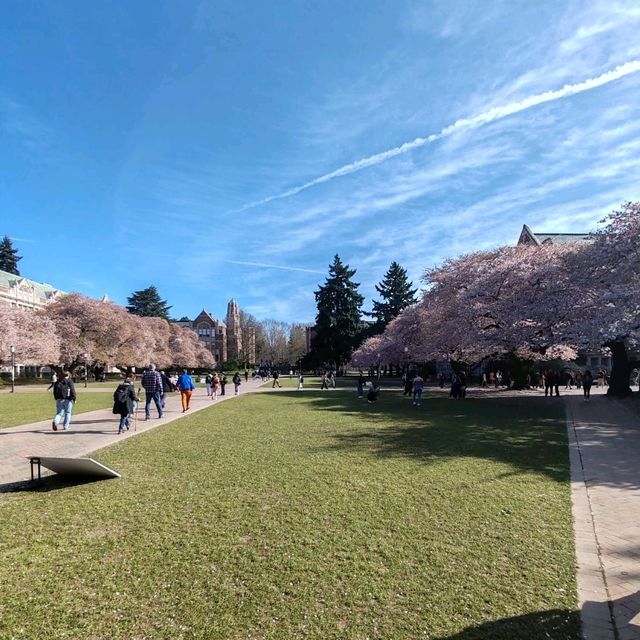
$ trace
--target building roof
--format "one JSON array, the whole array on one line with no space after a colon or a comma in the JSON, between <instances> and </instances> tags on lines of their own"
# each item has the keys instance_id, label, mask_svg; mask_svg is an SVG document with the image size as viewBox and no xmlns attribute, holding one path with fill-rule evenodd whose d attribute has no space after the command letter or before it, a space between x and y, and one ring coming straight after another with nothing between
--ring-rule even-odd
<instances>
[{"instance_id":1,"label":"building roof","mask_svg":"<svg viewBox=\"0 0 640 640\"><path fill-rule=\"evenodd\" d=\"M522 229L517 245L528 244L533 244L537 245L548 244L568 244L587 240L592 238L592 234L588 233L556 233L534 232L525 224Z\"/></svg>"},{"instance_id":2,"label":"building roof","mask_svg":"<svg viewBox=\"0 0 640 640\"><path fill-rule=\"evenodd\" d=\"M22 276L13 274L5 271L0 270L0 288L10 289L21 284L25 284L33 288L36 297L43 302L45 302L49 300L57 294L62 294L65 293L47 283L42 283L31 280Z\"/></svg>"}]
</instances>

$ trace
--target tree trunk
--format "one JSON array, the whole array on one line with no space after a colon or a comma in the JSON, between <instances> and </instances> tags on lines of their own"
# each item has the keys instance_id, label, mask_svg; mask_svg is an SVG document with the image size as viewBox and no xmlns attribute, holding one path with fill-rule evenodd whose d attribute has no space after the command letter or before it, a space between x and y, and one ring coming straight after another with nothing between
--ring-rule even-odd
<instances>
[{"instance_id":1,"label":"tree trunk","mask_svg":"<svg viewBox=\"0 0 640 640\"><path fill-rule=\"evenodd\" d=\"M611 349L612 357L612 368L607 395L613 397L623 397L631 395L632 391L629 385L629 379L631 367L624 341L617 341L604 345Z\"/></svg>"}]
</instances>

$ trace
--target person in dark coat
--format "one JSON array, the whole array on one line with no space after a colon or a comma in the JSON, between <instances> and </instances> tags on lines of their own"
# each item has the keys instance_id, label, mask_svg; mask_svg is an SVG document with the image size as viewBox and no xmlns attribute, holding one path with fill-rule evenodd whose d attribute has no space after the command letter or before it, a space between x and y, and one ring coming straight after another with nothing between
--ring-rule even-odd
<instances>
[{"instance_id":1,"label":"person in dark coat","mask_svg":"<svg viewBox=\"0 0 640 640\"><path fill-rule=\"evenodd\" d=\"M135 411L136 405L138 398L131 378L127 377L123 383L119 385L114 393L114 399L113 414L120 414L120 420L118 432L119 434L123 433L125 429L129 431L129 418Z\"/></svg>"}]
</instances>

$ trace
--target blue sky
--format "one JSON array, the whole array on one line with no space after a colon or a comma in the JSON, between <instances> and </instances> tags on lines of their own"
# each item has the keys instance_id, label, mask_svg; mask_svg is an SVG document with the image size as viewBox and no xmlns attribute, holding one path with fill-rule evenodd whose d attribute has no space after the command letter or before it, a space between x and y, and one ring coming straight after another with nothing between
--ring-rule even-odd
<instances>
[{"instance_id":1,"label":"blue sky","mask_svg":"<svg viewBox=\"0 0 640 640\"><path fill-rule=\"evenodd\" d=\"M636 0L542 1L322 1L110 2L6 0L0 28L0 235L9 234L24 258L19 265L24 276L97 297L104 295L124 304L130 292L155 284L178 316L194 316L202 307L221 317L230 298L260 318L312 322L315 313L314 294L336 252L355 269L369 308L374 289L393 259L403 264L417 283L423 270L449 256L516 241L523 222L535 230L577 232L590 229L621 201L640 199L640 6Z\"/></svg>"}]
</instances>

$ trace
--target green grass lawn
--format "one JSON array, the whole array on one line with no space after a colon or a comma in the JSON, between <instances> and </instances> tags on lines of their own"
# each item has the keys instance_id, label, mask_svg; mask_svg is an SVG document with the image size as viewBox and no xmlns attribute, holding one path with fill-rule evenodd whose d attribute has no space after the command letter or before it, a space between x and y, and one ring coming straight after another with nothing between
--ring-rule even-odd
<instances>
[{"instance_id":1,"label":"green grass lawn","mask_svg":"<svg viewBox=\"0 0 640 640\"><path fill-rule=\"evenodd\" d=\"M53 417L55 410L55 403L51 392L36 391L32 392L21 392L12 393L0 393L0 429L38 421ZM86 391L82 388L76 387L78 400L73 409L73 414L91 411L112 406L113 402L112 393Z\"/></svg>"},{"instance_id":2,"label":"green grass lawn","mask_svg":"<svg viewBox=\"0 0 640 640\"><path fill-rule=\"evenodd\" d=\"M94 457L123 473L122 479L75 485L50 478L40 490L0 494L0 638L160 639L322 639L577 640L579 636L565 428L561 408L533 398L454 401L429 398L420 409L389 392L374 406L357 400L352 392L282 392L274 394L252 394L224 403L101 451Z\"/></svg>"}]
</instances>

